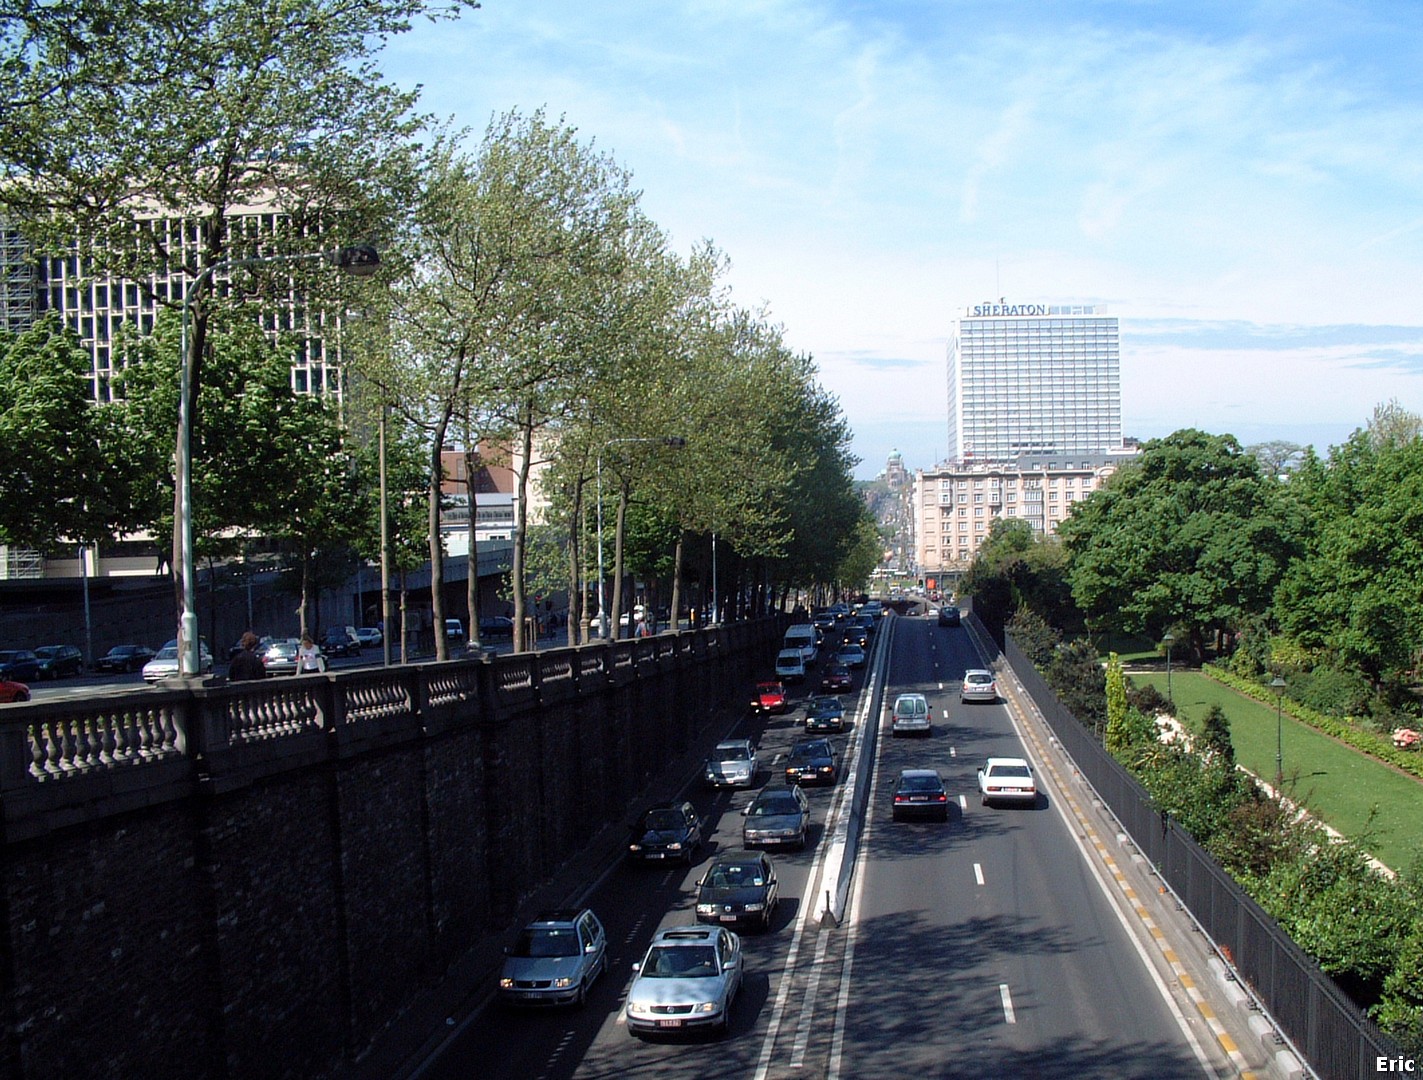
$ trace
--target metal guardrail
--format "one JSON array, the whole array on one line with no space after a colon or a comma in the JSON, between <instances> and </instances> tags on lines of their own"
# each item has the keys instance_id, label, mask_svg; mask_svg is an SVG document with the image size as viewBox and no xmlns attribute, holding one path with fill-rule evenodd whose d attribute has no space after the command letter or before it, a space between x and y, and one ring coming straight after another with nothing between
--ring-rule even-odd
<instances>
[{"instance_id":1,"label":"metal guardrail","mask_svg":"<svg viewBox=\"0 0 1423 1080\"><path fill-rule=\"evenodd\" d=\"M1008 633L1004 635L1004 657L1075 766L1250 989L1311 1067L1323 1080L1364 1080L1378 1075L1377 1060L1401 1055L1396 1043L1378 1029L1325 973L1186 831L1153 805L1145 789L1063 705Z\"/></svg>"}]
</instances>

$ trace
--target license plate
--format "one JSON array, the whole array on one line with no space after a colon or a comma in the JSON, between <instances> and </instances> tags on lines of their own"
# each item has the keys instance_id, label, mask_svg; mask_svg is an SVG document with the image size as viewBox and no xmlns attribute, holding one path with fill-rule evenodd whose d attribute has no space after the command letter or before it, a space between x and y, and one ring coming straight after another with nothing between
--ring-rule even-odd
<instances>
[{"instance_id":1,"label":"license plate","mask_svg":"<svg viewBox=\"0 0 1423 1080\"><path fill-rule=\"evenodd\" d=\"M665 858L665 853L661 852L651 852L647 854L647 858L654 859L660 859Z\"/></svg>"},{"instance_id":2,"label":"license plate","mask_svg":"<svg viewBox=\"0 0 1423 1080\"><path fill-rule=\"evenodd\" d=\"M670 1028L680 1027L682 1024L682 1020L678 1019L659 1019L657 1022L657 1027Z\"/></svg>"},{"instance_id":3,"label":"license plate","mask_svg":"<svg viewBox=\"0 0 1423 1080\"><path fill-rule=\"evenodd\" d=\"M739 918L735 915L729 914L724 914L720 916L721 921L726 922L735 922Z\"/></svg>"}]
</instances>

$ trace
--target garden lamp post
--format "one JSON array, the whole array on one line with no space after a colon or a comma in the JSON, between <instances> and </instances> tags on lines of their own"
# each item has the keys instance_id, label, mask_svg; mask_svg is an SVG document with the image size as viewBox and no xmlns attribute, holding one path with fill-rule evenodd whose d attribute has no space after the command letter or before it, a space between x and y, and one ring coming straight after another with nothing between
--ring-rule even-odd
<instances>
[{"instance_id":1,"label":"garden lamp post","mask_svg":"<svg viewBox=\"0 0 1423 1080\"><path fill-rule=\"evenodd\" d=\"M178 533L182 609L179 626L179 674L184 677L196 676L201 670L198 623L195 607L195 580L192 509L191 468L192 390L196 357L189 348L188 329L191 307L199 291L216 272L274 263L324 260L355 276L369 276L378 269L380 260L375 248L363 245L313 253L273 255L222 261L209 266L194 278L184 293L181 322L181 379L175 462L176 502L175 523Z\"/></svg>"},{"instance_id":2,"label":"garden lamp post","mask_svg":"<svg viewBox=\"0 0 1423 1080\"><path fill-rule=\"evenodd\" d=\"M658 443L671 448L685 448L686 438L679 436L661 437L637 437L617 438L606 441L600 449L596 459L596 520L598 559L598 612L599 636L601 640L607 640L608 626L605 601L601 467L603 452L613 445L633 443Z\"/></svg>"},{"instance_id":3,"label":"garden lamp post","mask_svg":"<svg viewBox=\"0 0 1423 1080\"><path fill-rule=\"evenodd\" d=\"M1277 700L1277 740L1276 769L1276 790L1277 794L1281 791L1283 779L1282 730L1282 696L1287 684L1282 677L1276 675L1269 685L1274 690Z\"/></svg>"},{"instance_id":4,"label":"garden lamp post","mask_svg":"<svg viewBox=\"0 0 1423 1080\"><path fill-rule=\"evenodd\" d=\"M1175 639L1173 635L1169 632L1163 635L1163 644L1165 645L1167 666L1168 701L1174 706L1174 698L1172 692L1172 681L1171 677L1172 665L1172 645Z\"/></svg>"}]
</instances>

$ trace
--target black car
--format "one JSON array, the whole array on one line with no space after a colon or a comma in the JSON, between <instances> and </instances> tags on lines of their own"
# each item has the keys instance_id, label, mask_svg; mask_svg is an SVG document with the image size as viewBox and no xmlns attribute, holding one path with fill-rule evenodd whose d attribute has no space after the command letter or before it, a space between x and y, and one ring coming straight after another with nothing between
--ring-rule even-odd
<instances>
[{"instance_id":1,"label":"black car","mask_svg":"<svg viewBox=\"0 0 1423 1080\"><path fill-rule=\"evenodd\" d=\"M27 650L0 650L0 678L21 682L37 681L40 677L40 661L34 652Z\"/></svg>"},{"instance_id":2,"label":"black car","mask_svg":"<svg viewBox=\"0 0 1423 1080\"><path fill-rule=\"evenodd\" d=\"M488 641L513 638L514 623L512 619L504 616L487 616L479 618L479 636L482 641Z\"/></svg>"},{"instance_id":3,"label":"black car","mask_svg":"<svg viewBox=\"0 0 1423 1080\"><path fill-rule=\"evenodd\" d=\"M65 676L80 674L83 666L83 655L80 649L71 645L47 645L33 650L39 661L39 677L46 679L55 679Z\"/></svg>"},{"instance_id":4,"label":"black car","mask_svg":"<svg viewBox=\"0 0 1423 1080\"><path fill-rule=\"evenodd\" d=\"M665 803L652 806L632 825L628 846L628 856L633 860L647 862L681 860L690 865L697 850L703 843L701 820L691 802L684 801L679 803Z\"/></svg>"},{"instance_id":5,"label":"black car","mask_svg":"<svg viewBox=\"0 0 1423 1080\"><path fill-rule=\"evenodd\" d=\"M360 655L361 647L359 640L355 638L343 627L333 627L327 629L318 644L323 654L329 657L343 657L355 655Z\"/></svg>"},{"instance_id":6,"label":"black car","mask_svg":"<svg viewBox=\"0 0 1423 1080\"><path fill-rule=\"evenodd\" d=\"M762 852L733 850L719 854L697 886L696 914L698 921L730 925L751 924L769 931L778 898L778 886L771 858Z\"/></svg>"},{"instance_id":7,"label":"black car","mask_svg":"<svg viewBox=\"0 0 1423 1080\"><path fill-rule=\"evenodd\" d=\"M947 792L939 774L935 770L906 768L901 771L893 796L892 807L892 819L899 820L913 816L926 816L947 822L949 813Z\"/></svg>"},{"instance_id":8,"label":"black car","mask_svg":"<svg viewBox=\"0 0 1423 1080\"><path fill-rule=\"evenodd\" d=\"M955 627L961 624L960 611L956 606L945 605L938 608L938 625L942 627Z\"/></svg>"},{"instance_id":9,"label":"black car","mask_svg":"<svg viewBox=\"0 0 1423 1080\"><path fill-rule=\"evenodd\" d=\"M839 697L826 695L812 698L808 704L804 726L807 733L831 732L841 732L844 728L844 709Z\"/></svg>"},{"instance_id":10,"label":"black car","mask_svg":"<svg viewBox=\"0 0 1423 1080\"><path fill-rule=\"evenodd\" d=\"M99 658L94 665L96 671L105 672L122 673L139 671L157 654L150 648L143 645L120 645L114 647L104 656Z\"/></svg>"},{"instance_id":11,"label":"black car","mask_svg":"<svg viewBox=\"0 0 1423 1080\"><path fill-rule=\"evenodd\" d=\"M797 743L793 746L785 768L785 779L788 784L835 784L839 777L839 755L830 739L818 738Z\"/></svg>"}]
</instances>

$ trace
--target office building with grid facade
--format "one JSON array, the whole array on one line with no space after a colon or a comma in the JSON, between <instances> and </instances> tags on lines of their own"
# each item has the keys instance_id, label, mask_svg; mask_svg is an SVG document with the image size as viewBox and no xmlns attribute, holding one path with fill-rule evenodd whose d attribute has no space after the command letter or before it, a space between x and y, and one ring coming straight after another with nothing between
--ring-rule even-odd
<instances>
[{"instance_id":1,"label":"office building with grid facade","mask_svg":"<svg viewBox=\"0 0 1423 1080\"><path fill-rule=\"evenodd\" d=\"M1119 322L1101 306L999 303L973 304L956 323L948 351L948 436L950 462L1007 462L1023 456L1102 454L1122 448Z\"/></svg>"}]
</instances>

